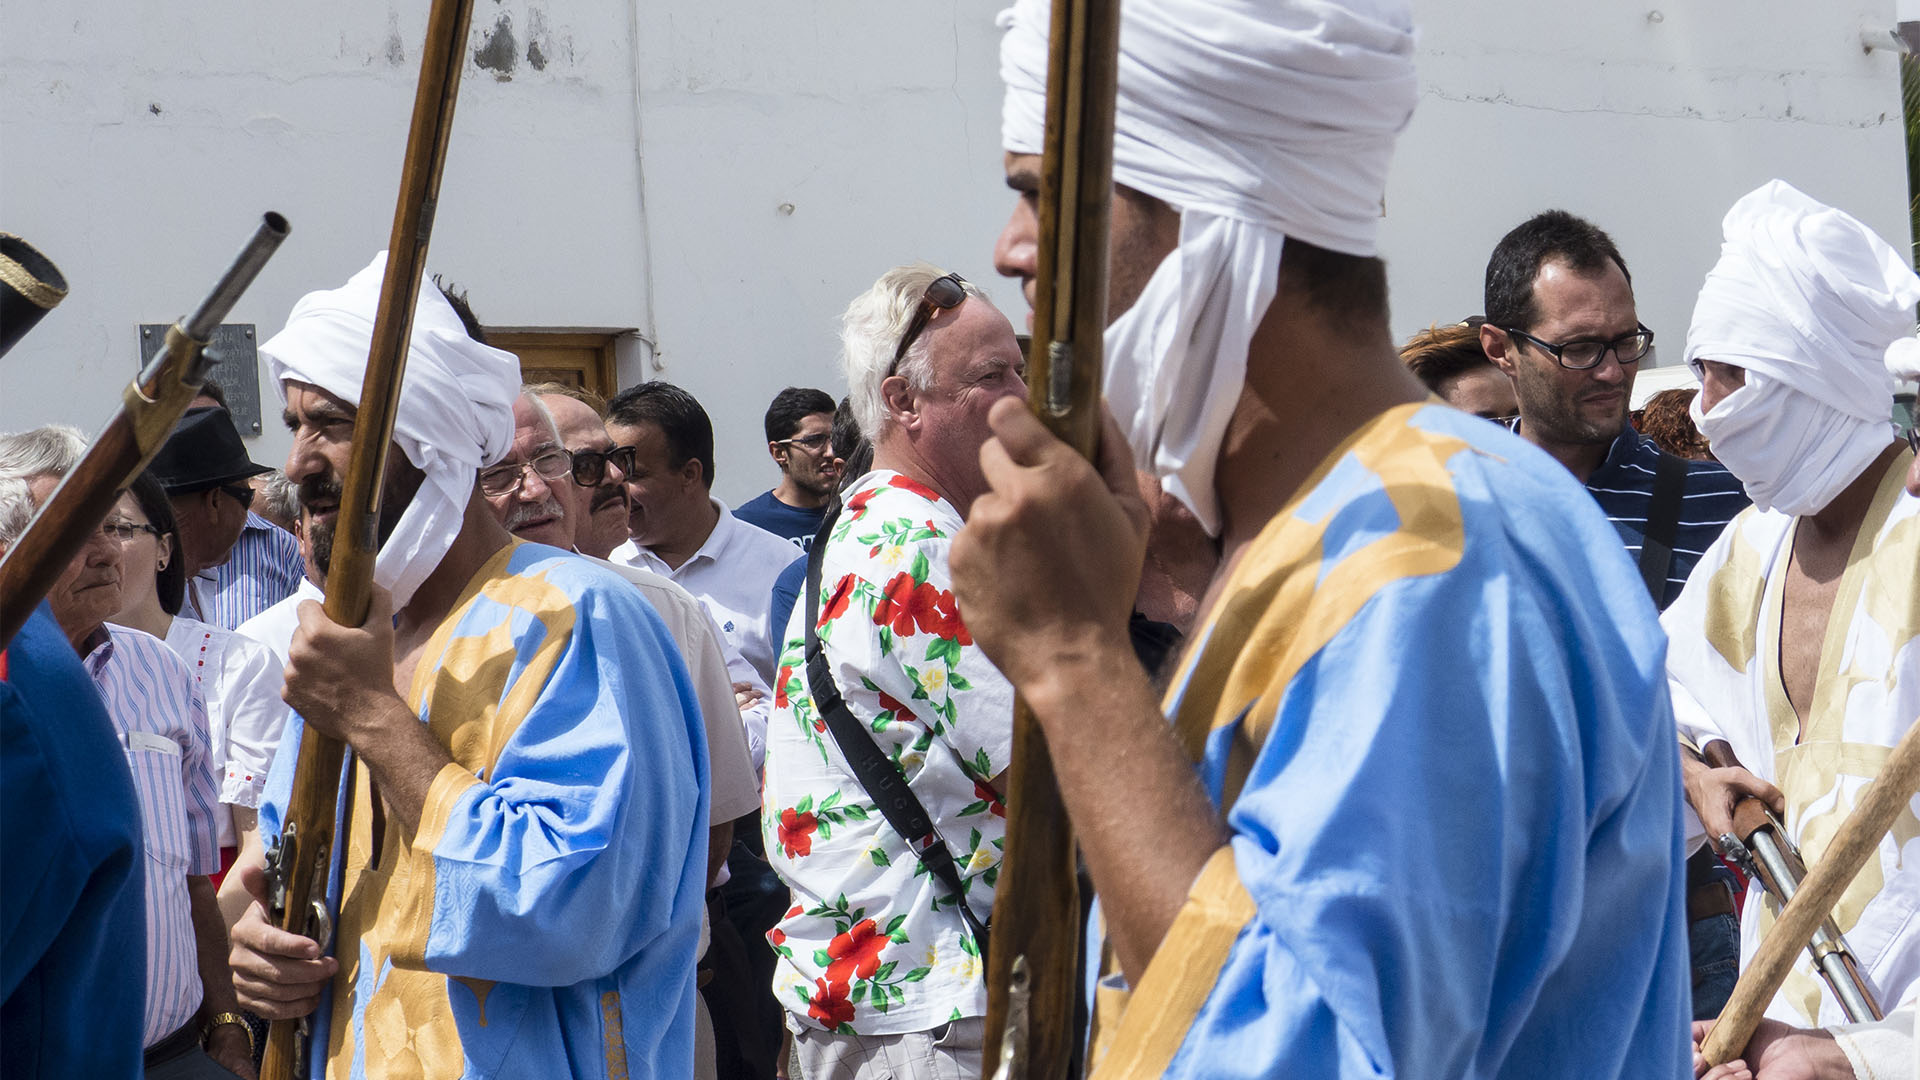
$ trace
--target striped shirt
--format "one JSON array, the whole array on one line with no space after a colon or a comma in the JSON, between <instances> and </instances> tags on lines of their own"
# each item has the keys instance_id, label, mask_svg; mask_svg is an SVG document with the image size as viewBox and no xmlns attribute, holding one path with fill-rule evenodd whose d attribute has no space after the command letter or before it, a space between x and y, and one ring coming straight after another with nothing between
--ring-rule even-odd
<instances>
[{"instance_id":1,"label":"striped shirt","mask_svg":"<svg viewBox=\"0 0 1920 1080\"><path fill-rule=\"evenodd\" d=\"M99 691L128 760L140 809L146 857L144 861L147 932L147 985L143 1045L151 1046L185 1025L199 1009L203 995L187 877L215 873L220 865L216 836L217 786L211 762L208 728L203 703L184 664L162 641L144 632L105 623L89 640L85 664Z\"/></svg>"},{"instance_id":2,"label":"striped shirt","mask_svg":"<svg viewBox=\"0 0 1920 1080\"><path fill-rule=\"evenodd\" d=\"M1664 597L1657 604L1663 610L1676 599L1697 562L1730 520L1751 503L1741 484L1725 467L1714 461L1689 461ZM1586 486L1617 531L1628 553L1639 564L1657 463L1662 453L1655 442L1628 426L1613 443L1605 460L1587 479ZM1505 421L1510 429L1518 431L1519 419Z\"/></svg>"},{"instance_id":3,"label":"striped shirt","mask_svg":"<svg viewBox=\"0 0 1920 1080\"><path fill-rule=\"evenodd\" d=\"M304 576L304 565L297 538L249 510L243 532L224 563L207 569L189 580L186 599L180 615L230 630L294 593Z\"/></svg>"}]
</instances>

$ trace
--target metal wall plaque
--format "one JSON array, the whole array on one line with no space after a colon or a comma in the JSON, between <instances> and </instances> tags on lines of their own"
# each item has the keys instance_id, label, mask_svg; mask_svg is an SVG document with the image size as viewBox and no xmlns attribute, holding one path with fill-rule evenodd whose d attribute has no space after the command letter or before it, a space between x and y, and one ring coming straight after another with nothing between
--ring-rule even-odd
<instances>
[{"instance_id":1,"label":"metal wall plaque","mask_svg":"<svg viewBox=\"0 0 1920 1080\"><path fill-rule=\"evenodd\" d=\"M244 436L254 436L262 433L262 414L254 324L222 324L216 330L206 351L210 360L209 377L218 382L224 392L230 413L239 432ZM170 324L140 324L140 366L144 367L161 348Z\"/></svg>"}]
</instances>

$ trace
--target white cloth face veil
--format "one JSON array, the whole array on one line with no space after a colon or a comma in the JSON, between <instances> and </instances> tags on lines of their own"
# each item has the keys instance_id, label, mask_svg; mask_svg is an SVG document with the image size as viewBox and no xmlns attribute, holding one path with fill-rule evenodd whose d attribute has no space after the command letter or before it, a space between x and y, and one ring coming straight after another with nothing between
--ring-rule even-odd
<instances>
[{"instance_id":1,"label":"white cloth face veil","mask_svg":"<svg viewBox=\"0 0 1920 1080\"><path fill-rule=\"evenodd\" d=\"M1181 212L1179 247L1161 263L1135 304L1106 331L1105 393L1142 469L1151 471L1216 536L1222 526L1213 477L1222 439L1244 384L1249 344L1276 291L1282 248L1288 237L1354 256L1372 256L1394 138L1410 118L1416 98L1411 17L1402 0L1131 0L1123 5L1113 180L1171 205ZM1042 145L1049 11L1045 0L1017 0L1002 14L1003 146L1013 153L1039 153Z\"/></svg>"},{"instance_id":2,"label":"white cloth face veil","mask_svg":"<svg viewBox=\"0 0 1920 1080\"><path fill-rule=\"evenodd\" d=\"M421 582L437 567L459 533L478 469L503 459L513 446L512 403L520 388L519 362L512 354L480 344L469 337L457 314L431 282L422 282L414 316L393 439L426 478L375 557L375 582L392 593L395 611L404 607ZM287 380L314 385L358 407L387 256L384 251L339 289L306 294L295 306L284 329L259 347L276 391L285 404Z\"/></svg>"},{"instance_id":3,"label":"white cloth face veil","mask_svg":"<svg viewBox=\"0 0 1920 1080\"><path fill-rule=\"evenodd\" d=\"M1861 474L1894 438L1891 416L1894 382L1889 367L1912 346L1915 304L1920 302L1920 278L1894 248L1853 217L1818 202L1776 179L1738 200L1724 218L1722 256L1704 282L1687 335L1686 358L1691 365L1707 359L1744 368L1746 384L1705 411L1696 396L1690 412L1715 454L1742 482L1757 507L1797 515L1815 514Z\"/></svg>"}]
</instances>

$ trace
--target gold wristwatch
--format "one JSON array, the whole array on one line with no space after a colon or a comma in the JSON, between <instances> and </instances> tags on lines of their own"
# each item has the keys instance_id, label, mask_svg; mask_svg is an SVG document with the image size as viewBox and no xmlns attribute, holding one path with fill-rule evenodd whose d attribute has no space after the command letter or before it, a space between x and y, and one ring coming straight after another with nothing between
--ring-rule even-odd
<instances>
[{"instance_id":1,"label":"gold wristwatch","mask_svg":"<svg viewBox=\"0 0 1920 1080\"><path fill-rule=\"evenodd\" d=\"M253 1032L245 1017L236 1012L227 1011L209 1015L203 1030L203 1043L207 1041L215 1028L225 1025L238 1025L247 1038L250 1056L255 1050Z\"/></svg>"}]
</instances>

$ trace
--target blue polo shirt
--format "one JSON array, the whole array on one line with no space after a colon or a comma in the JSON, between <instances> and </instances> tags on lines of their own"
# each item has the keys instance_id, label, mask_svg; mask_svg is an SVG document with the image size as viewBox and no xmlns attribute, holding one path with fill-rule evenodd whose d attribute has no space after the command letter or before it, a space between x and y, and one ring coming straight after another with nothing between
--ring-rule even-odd
<instances>
[{"instance_id":1,"label":"blue polo shirt","mask_svg":"<svg viewBox=\"0 0 1920 1080\"><path fill-rule=\"evenodd\" d=\"M1677 597L1699 559L1731 519L1751 504L1739 480L1718 462L1689 460L1665 593L1658 605L1663 611ZM1611 446L1604 462L1589 476L1586 485L1618 533L1631 559L1639 562L1657 462L1662 452L1655 442L1627 426ZM1505 421L1510 430L1518 431L1519 419Z\"/></svg>"},{"instance_id":2,"label":"blue polo shirt","mask_svg":"<svg viewBox=\"0 0 1920 1080\"><path fill-rule=\"evenodd\" d=\"M0 655L0 819L10 824L0 841L0 980L0 1074L11 1080L38 1077L133 1077L140 1073L146 971L144 884L145 853L140 834L140 813L127 760L98 692L44 602Z\"/></svg>"},{"instance_id":3,"label":"blue polo shirt","mask_svg":"<svg viewBox=\"0 0 1920 1080\"><path fill-rule=\"evenodd\" d=\"M825 516L826 504L813 508L794 507L778 499L771 490L733 509L735 517L786 539L802 552L808 549Z\"/></svg>"}]
</instances>

